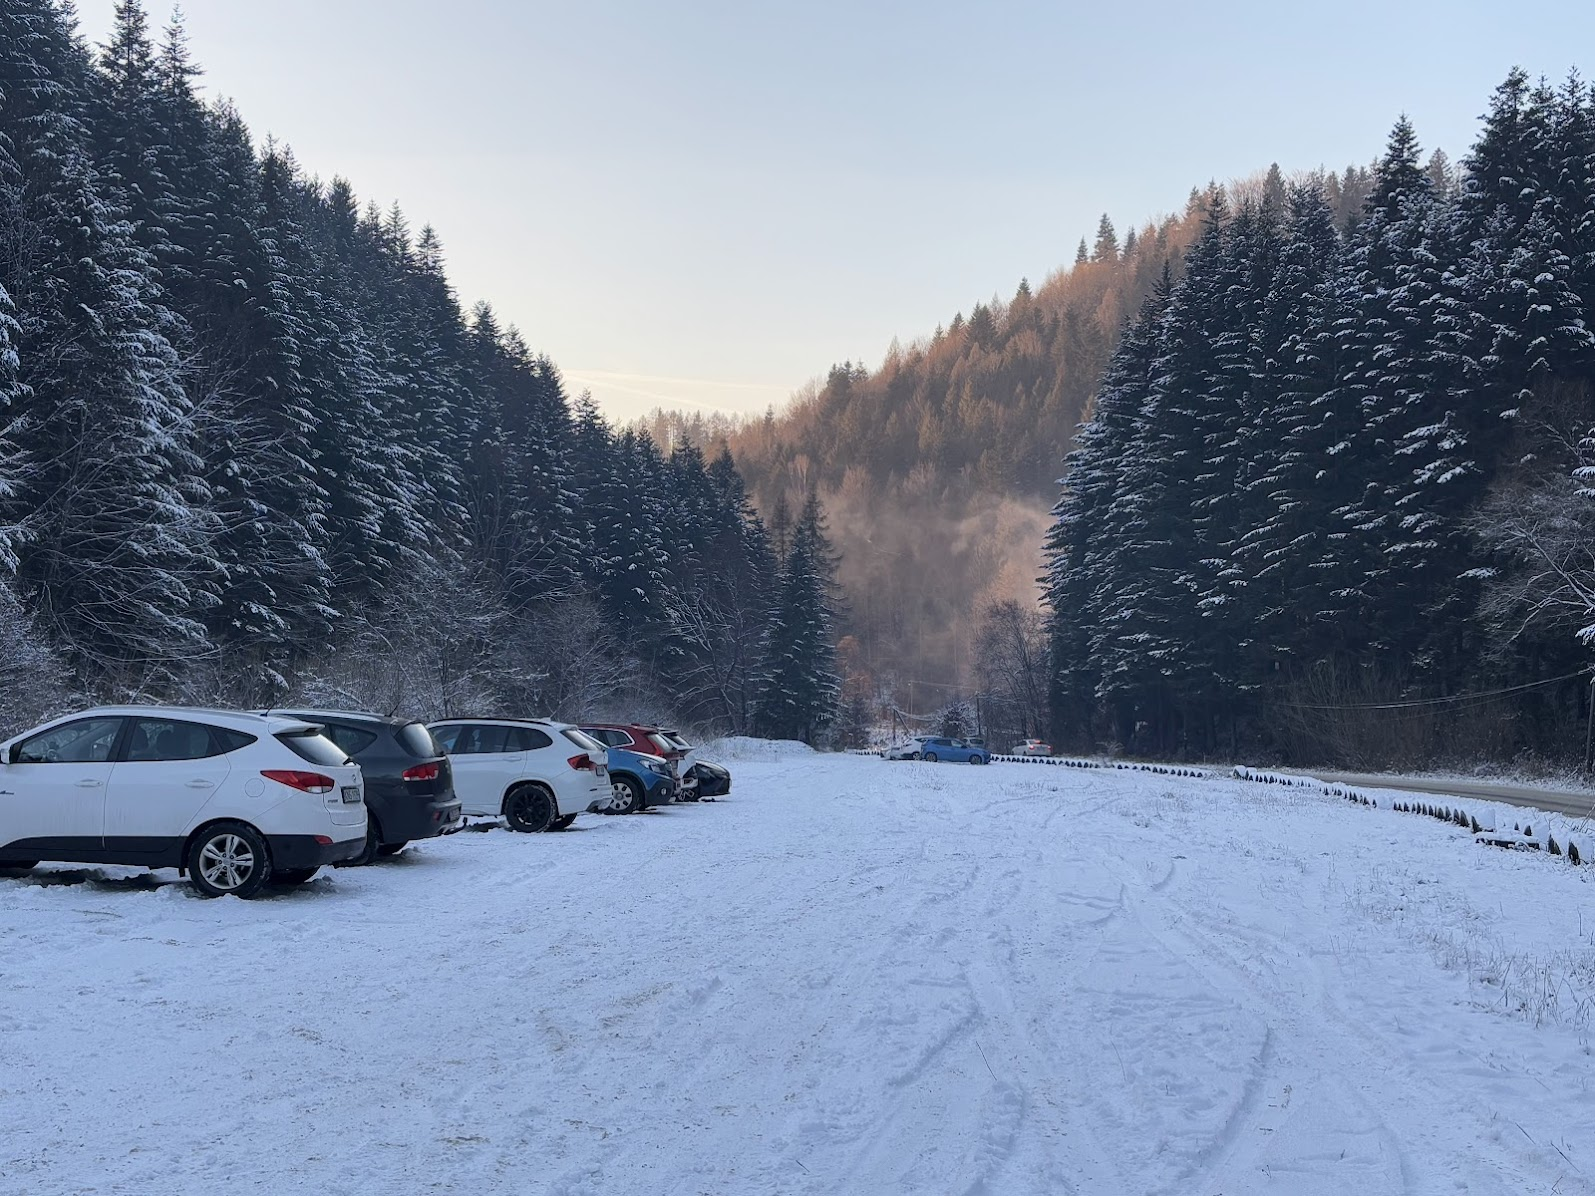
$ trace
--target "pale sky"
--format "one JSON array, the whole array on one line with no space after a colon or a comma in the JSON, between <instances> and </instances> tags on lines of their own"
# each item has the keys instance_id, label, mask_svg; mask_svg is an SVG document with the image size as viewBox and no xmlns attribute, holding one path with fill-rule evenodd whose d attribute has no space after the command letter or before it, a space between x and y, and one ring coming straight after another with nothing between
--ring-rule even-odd
<instances>
[{"instance_id":1,"label":"pale sky","mask_svg":"<svg viewBox=\"0 0 1595 1196\"><path fill-rule=\"evenodd\" d=\"M1249 174L1277 160L1285 170L1370 162L1400 112L1412 116L1423 144L1462 157L1493 89L1514 63L1559 80L1575 64L1595 73L1595 4L1584 2L1286 2L950 3L934 0L679 3L475 0L185 0L182 6L207 95L232 97L257 136L286 141L310 173L347 176L363 198L400 202L413 227L436 226L463 302L484 298L562 368L573 393L587 387L609 412L625 419L658 404L758 412L846 358L877 365L894 335L907 343L969 306L1064 266L1105 209L1120 229L1181 207L1192 185ZM103 41L114 0L77 0L84 34ZM169 0L151 0L151 23L165 25Z\"/></svg>"}]
</instances>

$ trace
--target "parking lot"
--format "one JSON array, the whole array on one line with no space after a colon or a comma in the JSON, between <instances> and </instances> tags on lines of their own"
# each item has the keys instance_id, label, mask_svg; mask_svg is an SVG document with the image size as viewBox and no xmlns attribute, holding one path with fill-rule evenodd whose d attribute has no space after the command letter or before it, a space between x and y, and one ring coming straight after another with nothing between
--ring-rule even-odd
<instances>
[{"instance_id":1,"label":"parking lot","mask_svg":"<svg viewBox=\"0 0 1595 1196\"><path fill-rule=\"evenodd\" d=\"M1587 1022L1575 1001L1547 1004L1536 974L1579 993L1581 870L1475 846L1436 823L1294 791L1230 781L1003 765L984 767L772 752L766 761L737 760L734 799L615 818L583 816L570 831L538 835L468 831L256 901L200 900L176 874L58 867L0 887L0 1195L79 1192L547 1193L562 1196L959 1192L1590 1192Z\"/></svg>"}]
</instances>

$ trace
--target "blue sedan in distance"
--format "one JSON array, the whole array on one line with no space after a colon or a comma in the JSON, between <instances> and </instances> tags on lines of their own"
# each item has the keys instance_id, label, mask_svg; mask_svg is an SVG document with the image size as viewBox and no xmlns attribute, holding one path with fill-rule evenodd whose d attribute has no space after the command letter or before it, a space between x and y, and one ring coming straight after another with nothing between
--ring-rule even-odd
<instances>
[{"instance_id":1,"label":"blue sedan in distance","mask_svg":"<svg viewBox=\"0 0 1595 1196\"><path fill-rule=\"evenodd\" d=\"M985 747L973 744L961 739L946 737L928 737L923 740L920 750L921 759L928 762L964 762L983 765L990 763L991 754Z\"/></svg>"}]
</instances>

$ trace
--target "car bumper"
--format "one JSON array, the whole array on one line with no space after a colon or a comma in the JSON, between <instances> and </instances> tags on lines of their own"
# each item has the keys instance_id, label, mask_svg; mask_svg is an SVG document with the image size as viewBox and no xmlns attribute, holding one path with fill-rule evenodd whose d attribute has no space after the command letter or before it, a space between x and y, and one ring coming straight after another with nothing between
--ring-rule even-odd
<instances>
[{"instance_id":1,"label":"car bumper","mask_svg":"<svg viewBox=\"0 0 1595 1196\"><path fill-rule=\"evenodd\" d=\"M266 839L274 869L291 869L310 868L333 864L352 859L361 854L366 840L362 837L324 843L319 841L325 836L305 835L268 835Z\"/></svg>"},{"instance_id":2,"label":"car bumper","mask_svg":"<svg viewBox=\"0 0 1595 1196\"><path fill-rule=\"evenodd\" d=\"M651 808L672 803L675 799L677 786L673 779L665 777L656 777L645 793L643 804L644 808Z\"/></svg>"},{"instance_id":3,"label":"car bumper","mask_svg":"<svg viewBox=\"0 0 1595 1196\"><path fill-rule=\"evenodd\" d=\"M558 802L561 814L578 813L601 813L611 804L614 794L607 780L601 789L594 789L583 795L577 795L569 805L562 796Z\"/></svg>"},{"instance_id":4,"label":"car bumper","mask_svg":"<svg viewBox=\"0 0 1595 1196\"><path fill-rule=\"evenodd\" d=\"M462 817L462 805L459 798L451 795L446 798L376 811L384 843L408 842L437 836L448 832L448 828L459 823Z\"/></svg>"}]
</instances>

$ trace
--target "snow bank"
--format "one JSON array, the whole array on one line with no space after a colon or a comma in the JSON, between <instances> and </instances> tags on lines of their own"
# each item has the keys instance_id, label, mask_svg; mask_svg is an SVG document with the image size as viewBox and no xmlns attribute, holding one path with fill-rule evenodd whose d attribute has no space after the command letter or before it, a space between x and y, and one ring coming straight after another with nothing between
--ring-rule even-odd
<instances>
[{"instance_id":1,"label":"snow bank","mask_svg":"<svg viewBox=\"0 0 1595 1196\"><path fill-rule=\"evenodd\" d=\"M705 759L718 762L777 762L815 756L815 749L800 741L790 740L774 740L743 736L728 736L706 742L700 751Z\"/></svg>"}]
</instances>

